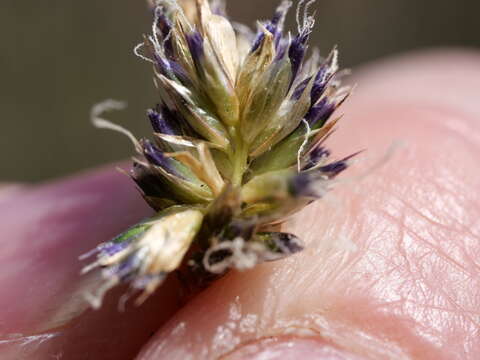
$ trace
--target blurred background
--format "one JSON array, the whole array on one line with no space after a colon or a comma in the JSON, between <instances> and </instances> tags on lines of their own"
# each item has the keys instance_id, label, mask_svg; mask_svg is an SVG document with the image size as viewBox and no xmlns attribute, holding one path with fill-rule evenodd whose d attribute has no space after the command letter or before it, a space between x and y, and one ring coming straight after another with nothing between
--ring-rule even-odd
<instances>
[{"instance_id":1,"label":"blurred background","mask_svg":"<svg viewBox=\"0 0 480 360\"><path fill-rule=\"evenodd\" d=\"M115 133L93 128L89 121L89 112L93 104L108 98L126 100L129 105L127 110L110 114L109 118L132 130L139 137L150 133L144 110L155 104L156 98L151 79L150 66L132 55L132 48L140 41L142 33L150 32L151 18L143 0L103 0L97 1L51 0L37 1L3 0L0 6L0 150L0 182L13 181L42 181L105 163L126 158L132 154L132 148L127 139ZM319 0L317 4L317 25L311 41L326 53L337 43L341 52L341 65L350 67L393 54L424 48L449 46L480 47L479 0ZM270 17L279 0L228 0L229 12L234 19L253 25L256 18L265 19Z\"/></svg>"}]
</instances>

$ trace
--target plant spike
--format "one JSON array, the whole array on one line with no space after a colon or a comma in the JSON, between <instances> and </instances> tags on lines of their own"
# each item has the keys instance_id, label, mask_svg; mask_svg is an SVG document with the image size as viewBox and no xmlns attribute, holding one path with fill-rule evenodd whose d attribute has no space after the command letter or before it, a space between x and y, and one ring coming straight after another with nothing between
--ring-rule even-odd
<instances>
[{"instance_id":1,"label":"plant spike","mask_svg":"<svg viewBox=\"0 0 480 360\"><path fill-rule=\"evenodd\" d=\"M260 23L256 34L246 26L231 23L226 16L223 1L191 0L157 0L152 5L154 16L152 34L145 36L143 43L135 48L136 54L153 64L154 80L159 96L159 103L147 112L154 133L153 140L134 140L137 155L130 174L148 204L156 211L156 215L132 227L114 239L100 245L90 255L96 255L96 261L85 267L84 272L100 268L105 282L89 299L94 307L100 306L103 294L117 284L128 283L132 289L142 292L136 303L140 303L155 291L169 273L179 269L182 263L188 263L191 272L198 277L218 276L231 269L250 269L258 263L280 259L303 250L302 242L295 235L278 232L279 226L286 218L322 196L330 189L334 178L346 169L351 157L335 161L330 160L330 151L324 147L324 141L331 134L338 119L333 119L332 114L349 94L349 88L341 88L336 48L323 60L315 50L310 58L306 59L308 41L315 21L308 14L309 1L305 6L303 16L300 7L306 2L301 0L297 13L298 33L293 35L284 31L285 18L292 3L286 0L282 1L270 21ZM120 130L132 138L130 133L97 117L95 121L98 126Z\"/></svg>"}]
</instances>

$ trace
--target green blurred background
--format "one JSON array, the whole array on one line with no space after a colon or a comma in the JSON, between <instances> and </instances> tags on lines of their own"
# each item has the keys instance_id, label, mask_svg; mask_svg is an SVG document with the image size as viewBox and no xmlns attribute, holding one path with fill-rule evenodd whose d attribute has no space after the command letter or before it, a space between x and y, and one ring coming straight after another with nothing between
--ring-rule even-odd
<instances>
[{"instance_id":1,"label":"green blurred background","mask_svg":"<svg viewBox=\"0 0 480 360\"><path fill-rule=\"evenodd\" d=\"M2 0L0 7L0 104L1 108L0 145L0 181L40 181L127 157L133 153L128 139L111 132L93 129L89 121L89 112L92 105L106 98L128 100L129 106L126 111L111 114L110 118L132 130L137 136L148 135L148 130L145 109L156 102L149 66L132 55L132 48L150 28L150 15L143 0L101 0L97 1L51 0L34 1ZM317 26L312 41L325 53L335 44L339 44L342 65L349 67L384 56L420 48L444 46L480 46L479 20L480 1L468 0L319 0L317 4ZM233 18L253 25L256 18L269 18L278 0L229 0L229 13Z\"/></svg>"}]
</instances>

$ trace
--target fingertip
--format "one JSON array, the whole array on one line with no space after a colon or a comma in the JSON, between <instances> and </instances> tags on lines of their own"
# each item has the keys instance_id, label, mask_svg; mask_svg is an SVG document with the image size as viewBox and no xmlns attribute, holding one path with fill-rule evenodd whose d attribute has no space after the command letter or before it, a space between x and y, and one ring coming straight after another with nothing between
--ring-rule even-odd
<instances>
[{"instance_id":1,"label":"fingertip","mask_svg":"<svg viewBox=\"0 0 480 360\"><path fill-rule=\"evenodd\" d=\"M91 357L118 358L114 355L132 356L157 327L178 308L178 285L170 280L163 289L141 308L129 307L126 313L118 313L118 302L123 288L110 294L99 311L88 310L88 305L84 298L85 292L90 291L88 276L80 276L80 270L85 264L78 260L79 256L139 221L152 214L131 180L112 166L107 167L36 186L20 188L0 202L0 226L4 240L0 254L0 286L8 291L3 292L0 301L2 320L0 324L0 341L21 334L20 338L14 337L12 342L5 342L13 353L26 353L25 358L31 358L32 354L37 358L52 356L52 351L61 352L70 359L84 359L82 350L88 349ZM31 340L28 346L23 346L22 342ZM41 348L35 338L42 342Z\"/></svg>"},{"instance_id":2,"label":"fingertip","mask_svg":"<svg viewBox=\"0 0 480 360\"><path fill-rule=\"evenodd\" d=\"M335 136L329 139L328 144L338 156L347 155L356 151L360 148L367 148L364 158L380 159L395 144L400 142L408 145L426 143L439 140L438 136L429 136L430 132L442 131L444 135L450 133L453 138L463 138L464 143L478 144L480 137L480 106L477 99L480 86L480 52L472 49L457 49L436 49L408 53L400 56L379 60L356 70L350 81L358 84L355 91L340 110L344 115Z\"/></svg>"},{"instance_id":3,"label":"fingertip","mask_svg":"<svg viewBox=\"0 0 480 360\"><path fill-rule=\"evenodd\" d=\"M7 201L11 197L16 194L19 194L22 189L23 187L24 189L24 185L17 183L0 183L0 203Z\"/></svg>"},{"instance_id":4,"label":"fingertip","mask_svg":"<svg viewBox=\"0 0 480 360\"><path fill-rule=\"evenodd\" d=\"M138 359L155 359L164 356L181 359L198 354L198 358L212 358L229 352L238 345L258 338L314 330L339 346L373 359L415 357L432 359L464 351L462 345L451 340L469 335L463 324L467 317L460 313L439 315L434 309L436 299L446 300L458 285L446 277L452 276L475 285L461 267L468 262L468 254L462 252L464 238L475 239L472 235L459 236L448 224L456 223L454 211L465 223L474 224L478 211L476 189L480 185L475 164L480 154L478 146L478 107L473 89L480 85L477 53L453 51L449 53L439 51L426 54L410 55L400 59L374 64L360 71L358 90L342 111L346 113L337 133L328 141L333 153L340 157L367 147L367 155L378 159L398 140L406 143L386 165L375 169L367 179L351 189L335 189L332 197L338 197L340 205L323 200L296 217L292 231L307 240L308 246L304 253L281 262L258 267L247 273L232 273L217 282L179 312L144 349ZM453 261L461 268L450 267L442 256L450 252L441 247L458 249L460 256ZM454 300L466 308L476 304L469 290L462 290L462 295ZM339 251L333 247L344 239L359 246L355 251ZM365 173L373 168L360 162L355 170ZM418 299L418 303L403 307L403 299ZM432 296L426 299L421 297L426 290ZM257 347L249 356L259 355ZM446 275L443 266L450 268ZM451 291L447 296L441 291Z\"/></svg>"},{"instance_id":5,"label":"fingertip","mask_svg":"<svg viewBox=\"0 0 480 360\"><path fill-rule=\"evenodd\" d=\"M379 60L358 69L351 80L358 84L358 89L344 110L354 109L364 103L394 103L415 106L430 106L440 108L451 109L477 117L480 115L480 106L477 100L480 83L480 51L466 48L439 48L412 52L397 56Z\"/></svg>"}]
</instances>

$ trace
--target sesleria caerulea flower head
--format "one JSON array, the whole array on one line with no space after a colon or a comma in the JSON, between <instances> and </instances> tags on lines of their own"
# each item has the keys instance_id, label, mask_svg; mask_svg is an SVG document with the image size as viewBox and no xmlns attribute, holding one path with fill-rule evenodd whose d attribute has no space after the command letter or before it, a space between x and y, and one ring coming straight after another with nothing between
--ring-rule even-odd
<instances>
[{"instance_id":1,"label":"sesleria caerulea flower head","mask_svg":"<svg viewBox=\"0 0 480 360\"><path fill-rule=\"evenodd\" d=\"M341 87L336 48L323 59L316 50L308 51L308 40L314 28L314 19L309 15L308 8L312 2L299 1L297 12L298 29L293 33L284 30L286 16L293 3L282 1L270 20L258 23L257 31L228 20L223 1L191 0L159 0L152 3L153 21L152 31L135 49L136 55L151 63L159 101L146 113L154 131L151 139L134 140L137 154L130 174L146 201L157 212L154 217L134 226L114 239L98 246L92 253L98 258L84 272L100 267L105 283L90 299L94 306L99 306L104 292L120 283L129 283L133 291L140 290L139 303L150 295L162 282L168 274L179 269L183 262L200 281L220 275L233 268L243 271L265 261L277 260L303 250L302 241L293 235L279 232L279 225L287 218L330 190L335 178L347 168L350 158L331 160L331 154L323 143L333 131L337 121L332 115L349 94L350 88Z\"/></svg>"}]
</instances>

